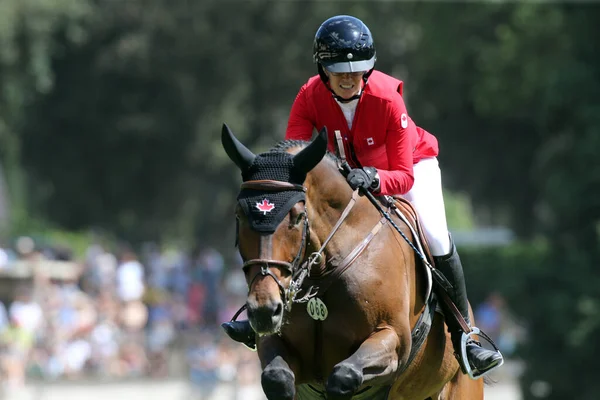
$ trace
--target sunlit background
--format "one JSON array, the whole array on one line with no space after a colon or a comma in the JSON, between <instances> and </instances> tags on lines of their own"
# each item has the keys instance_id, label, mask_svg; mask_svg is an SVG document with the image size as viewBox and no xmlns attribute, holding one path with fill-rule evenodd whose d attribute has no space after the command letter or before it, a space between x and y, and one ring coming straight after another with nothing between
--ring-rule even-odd
<instances>
[{"instance_id":1,"label":"sunlit background","mask_svg":"<svg viewBox=\"0 0 600 400\"><path fill-rule=\"evenodd\" d=\"M227 339L218 327L244 303L246 288L234 246L233 204L241 178L220 147L220 126L225 121L255 153L283 139L288 112L300 86L317 71L311 59L313 34L324 19L340 13L358 16L371 28L377 49L377 68L404 81L405 100L413 120L439 138L449 226L461 253L478 325L496 340L508 360L485 391L487 400L599 400L600 260L600 7L594 3L548 2L253 1L131 0L0 0L0 369L3 399L184 399L241 400L262 399L256 354Z\"/></svg>"}]
</instances>

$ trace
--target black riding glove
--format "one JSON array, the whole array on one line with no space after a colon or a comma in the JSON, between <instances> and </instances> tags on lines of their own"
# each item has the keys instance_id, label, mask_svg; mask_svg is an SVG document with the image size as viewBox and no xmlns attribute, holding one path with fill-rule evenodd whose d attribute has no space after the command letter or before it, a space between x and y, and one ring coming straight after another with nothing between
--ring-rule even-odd
<instances>
[{"instance_id":1,"label":"black riding glove","mask_svg":"<svg viewBox=\"0 0 600 400\"><path fill-rule=\"evenodd\" d=\"M378 173L376 168L372 167L365 167L363 168L356 168L351 170L346 179L352 189L356 189L361 187L365 189L365 190L376 191L378 190L380 185Z\"/></svg>"}]
</instances>

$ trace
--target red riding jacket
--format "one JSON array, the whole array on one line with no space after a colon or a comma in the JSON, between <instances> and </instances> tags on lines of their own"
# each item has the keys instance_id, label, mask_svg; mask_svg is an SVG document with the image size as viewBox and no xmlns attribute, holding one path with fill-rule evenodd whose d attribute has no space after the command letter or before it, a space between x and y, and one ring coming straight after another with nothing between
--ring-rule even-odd
<instances>
[{"instance_id":1,"label":"red riding jacket","mask_svg":"<svg viewBox=\"0 0 600 400\"><path fill-rule=\"evenodd\" d=\"M402 96L403 82L378 71L373 71L358 102L351 130L343 113L330 91L317 76L312 77L300 90L292 106L285 138L310 141L314 129L320 130L323 126L327 127L329 135L329 150L335 152L335 131L339 129L344 139L345 151L348 161L353 167L370 166L377 168L380 178L380 194L404 194L410 190L414 182L413 165L422 159L438 156L438 143L435 137L415 124L408 116Z\"/></svg>"}]
</instances>

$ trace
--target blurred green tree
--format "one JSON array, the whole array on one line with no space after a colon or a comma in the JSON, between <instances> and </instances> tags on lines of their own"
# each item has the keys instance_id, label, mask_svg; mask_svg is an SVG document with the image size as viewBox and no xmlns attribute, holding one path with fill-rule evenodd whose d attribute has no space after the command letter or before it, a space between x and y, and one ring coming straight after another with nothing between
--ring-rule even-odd
<instances>
[{"instance_id":1,"label":"blurred green tree","mask_svg":"<svg viewBox=\"0 0 600 400\"><path fill-rule=\"evenodd\" d=\"M26 188L24 184L26 177L22 169L20 132L28 116L25 111L38 95L52 92L54 81L54 71L52 67L52 56L59 52L62 46L85 41L85 31L83 27L91 16L92 8L87 0L63 0L49 1L27 0L3 0L0 4L0 161L3 165L7 178L14 219L22 218L27 212ZM56 41L53 35L60 27L64 32L64 41Z\"/></svg>"},{"instance_id":2,"label":"blurred green tree","mask_svg":"<svg viewBox=\"0 0 600 400\"><path fill-rule=\"evenodd\" d=\"M488 209L489 222L504 223L516 230L523 238L541 236L547 243L548 251L535 262L521 270L505 267L506 278L494 280L480 276L476 281L490 289L491 282L509 297L513 308L528 325L530 340L521 352L528 366L522 384L525 398L568 399L572 398L595 399L599 388L595 369L598 341L594 339L600 332L600 275L595 271L599 255L600 167L594 156L600 145L599 124L600 64L597 38L600 34L600 8L595 5L580 5L527 3L484 6L458 5L430 6L435 27L423 29L421 39L409 55L409 71L414 71L411 80L418 83L412 103L419 114L431 121L432 131L438 133L442 149L441 161L446 167L450 187L460 187L473 196L475 208ZM456 10L457 20L438 17L451 7ZM538 381L549 384L549 393L540 393ZM479 266L484 270L495 262L491 259Z\"/></svg>"}]
</instances>

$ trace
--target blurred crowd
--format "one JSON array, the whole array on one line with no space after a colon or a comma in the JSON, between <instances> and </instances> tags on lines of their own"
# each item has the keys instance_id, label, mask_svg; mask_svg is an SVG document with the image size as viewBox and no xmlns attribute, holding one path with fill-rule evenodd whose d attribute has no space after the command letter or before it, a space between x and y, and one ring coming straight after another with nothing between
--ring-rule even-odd
<instances>
[{"instance_id":1,"label":"blurred crowd","mask_svg":"<svg viewBox=\"0 0 600 400\"><path fill-rule=\"evenodd\" d=\"M223 382L235 386L239 398L250 399L244 392L256 387L260 374L256 354L227 338L220 329L220 323L230 319L245 301L246 284L238 259L227 265L222 254L212 247L203 247L190 252L147 243L138 254L127 248L114 252L97 243L89 246L82 260L74 260L68 248L38 247L31 238L19 238L14 248L0 248L0 275L2 279L0 309L0 371L4 384L14 388L20 387L29 379L58 380L150 378L186 377L205 399ZM506 356L511 357L525 333L511 316L500 293L491 293L485 301L475 307L477 325L493 338ZM68 273L57 273L41 267L53 261L60 261L68 266ZM11 269L30 265L30 273L11 275Z\"/></svg>"},{"instance_id":2,"label":"blurred crowd","mask_svg":"<svg viewBox=\"0 0 600 400\"><path fill-rule=\"evenodd\" d=\"M495 343L506 358L517 358L518 346L526 341L527 333L526 328L523 323L516 318L508 307L505 299L499 292L491 292L484 301L477 305L474 310L476 325L494 340Z\"/></svg>"},{"instance_id":3,"label":"blurred crowd","mask_svg":"<svg viewBox=\"0 0 600 400\"><path fill-rule=\"evenodd\" d=\"M254 385L259 376L257 357L254 353L226 338L218 324L229 319L245 301L246 283L239 265L227 265L223 256L215 248L205 247L189 252L148 243L138 254L127 248L114 252L99 244L88 246L83 260L73 260L68 249L38 248L31 238L20 238L14 248L0 249L0 275L6 284L2 286L4 295L0 304L0 370L7 385L18 388L29 379L83 379L164 378L184 374L202 391L209 392L220 382L235 384L242 393L245 386ZM75 274L62 274L58 278L46 268L37 268L52 260L70 263ZM31 276L10 277L10 269L25 262L31 266Z\"/></svg>"}]
</instances>

